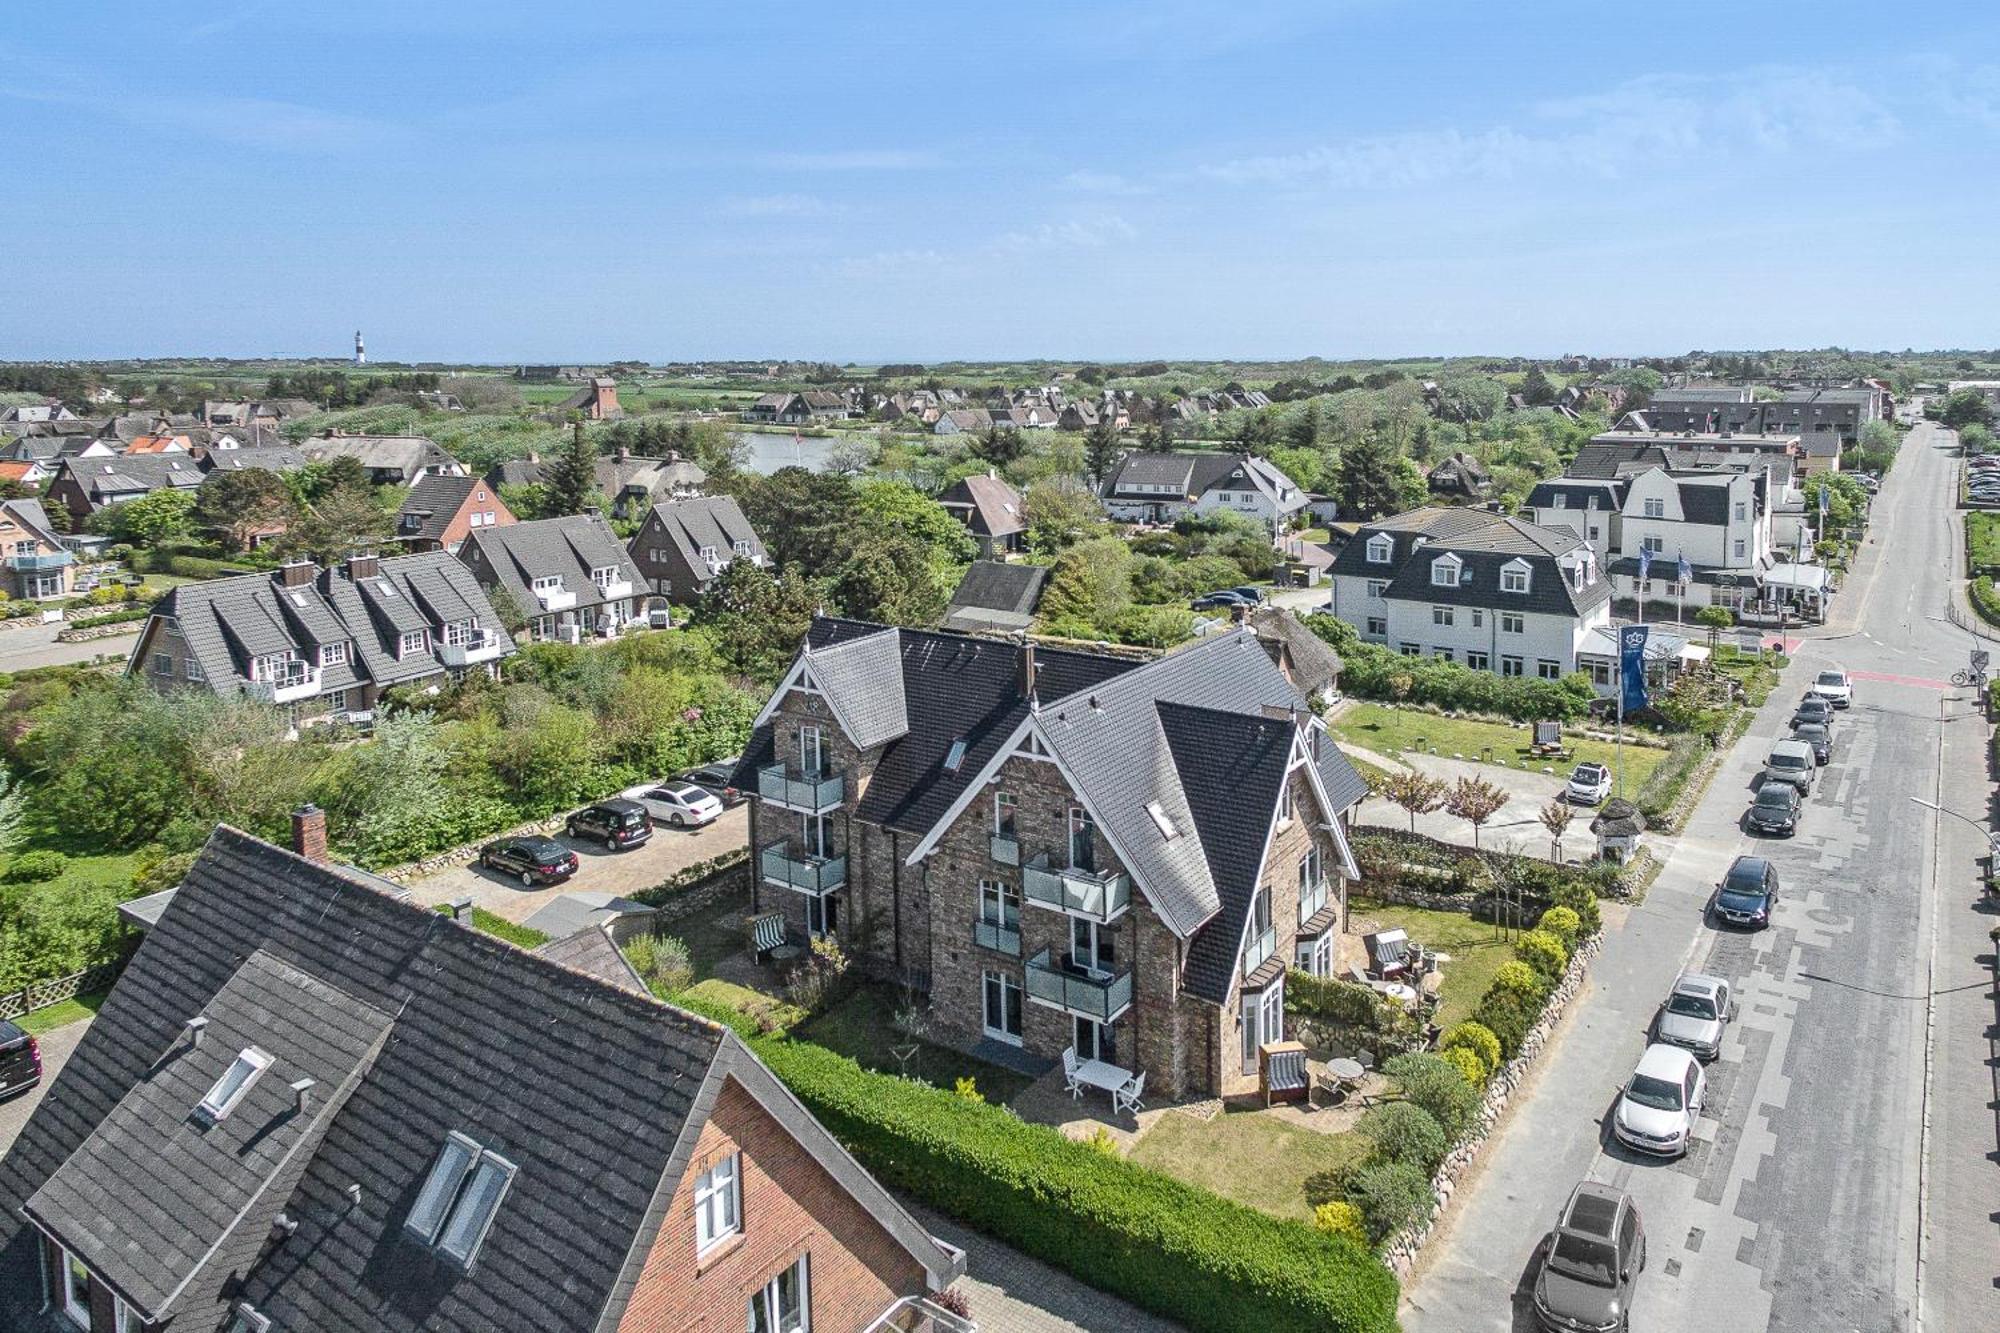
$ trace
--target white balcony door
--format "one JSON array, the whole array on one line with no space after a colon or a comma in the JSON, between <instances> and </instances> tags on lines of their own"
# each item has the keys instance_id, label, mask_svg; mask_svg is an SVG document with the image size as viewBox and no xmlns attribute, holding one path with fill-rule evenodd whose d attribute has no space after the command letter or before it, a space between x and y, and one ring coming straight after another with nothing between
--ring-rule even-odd
<instances>
[{"instance_id":1,"label":"white balcony door","mask_svg":"<svg viewBox=\"0 0 2000 1333\"><path fill-rule=\"evenodd\" d=\"M1115 1025L1102 1023L1082 1016L1075 1016L1073 1020L1073 1042L1079 1058L1099 1060L1115 1064L1118 1060Z\"/></svg>"},{"instance_id":2,"label":"white balcony door","mask_svg":"<svg viewBox=\"0 0 2000 1333\"><path fill-rule=\"evenodd\" d=\"M1108 975L1115 963L1115 932L1109 927L1104 927L1093 921L1074 916L1071 920L1071 960L1074 966L1093 973Z\"/></svg>"},{"instance_id":3,"label":"white balcony door","mask_svg":"<svg viewBox=\"0 0 2000 1333\"><path fill-rule=\"evenodd\" d=\"M808 776L817 776L823 772L823 737L818 725L803 725L798 730L799 762L801 773Z\"/></svg>"},{"instance_id":4,"label":"white balcony door","mask_svg":"<svg viewBox=\"0 0 2000 1333\"><path fill-rule=\"evenodd\" d=\"M1095 873L1094 825L1088 813L1080 807L1072 807L1069 812L1069 868Z\"/></svg>"},{"instance_id":5,"label":"white balcony door","mask_svg":"<svg viewBox=\"0 0 2000 1333\"><path fill-rule=\"evenodd\" d=\"M1283 1025L1283 982L1281 978L1264 990L1247 994L1243 998L1243 1015L1242 1072L1247 1075L1257 1073L1259 1047L1265 1043L1282 1039Z\"/></svg>"},{"instance_id":6,"label":"white balcony door","mask_svg":"<svg viewBox=\"0 0 2000 1333\"><path fill-rule=\"evenodd\" d=\"M801 814L801 843L807 855L814 857L824 857L830 855L830 841L827 815Z\"/></svg>"}]
</instances>

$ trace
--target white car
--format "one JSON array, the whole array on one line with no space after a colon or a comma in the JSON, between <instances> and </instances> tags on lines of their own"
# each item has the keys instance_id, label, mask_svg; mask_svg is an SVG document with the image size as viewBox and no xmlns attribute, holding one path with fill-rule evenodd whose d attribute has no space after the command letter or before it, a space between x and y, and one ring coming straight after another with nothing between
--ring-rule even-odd
<instances>
[{"instance_id":1,"label":"white car","mask_svg":"<svg viewBox=\"0 0 2000 1333\"><path fill-rule=\"evenodd\" d=\"M1568 781L1565 795L1570 804L1595 805L1606 799L1613 789L1613 775L1608 766L1599 763L1585 762L1578 765Z\"/></svg>"},{"instance_id":2,"label":"white car","mask_svg":"<svg viewBox=\"0 0 2000 1333\"><path fill-rule=\"evenodd\" d=\"M1705 1075L1695 1054L1678 1046L1657 1043L1648 1046L1621 1095L1614 1113L1614 1135L1627 1147L1649 1154L1674 1158L1684 1156L1691 1146L1705 1094Z\"/></svg>"},{"instance_id":3,"label":"white car","mask_svg":"<svg viewBox=\"0 0 2000 1333\"><path fill-rule=\"evenodd\" d=\"M1853 685L1850 677L1843 670L1831 669L1822 671L1817 674L1809 692L1825 699L1837 709L1850 709L1853 698Z\"/></svg>"},{"instance_id":4,"label":"white car","mask_svg":"<svg viewBox=\"0 0 2000 1333\"><path fill-rule=\"evenodd\" d=\"M663 822L675 827L693 828L711 823L723 813L723 802L713 794L688 782L669 782L658 784L644 784L630 788L619 794L625 799L635 801L644 806L657 822Z\"/></svg>"}]
</instances>

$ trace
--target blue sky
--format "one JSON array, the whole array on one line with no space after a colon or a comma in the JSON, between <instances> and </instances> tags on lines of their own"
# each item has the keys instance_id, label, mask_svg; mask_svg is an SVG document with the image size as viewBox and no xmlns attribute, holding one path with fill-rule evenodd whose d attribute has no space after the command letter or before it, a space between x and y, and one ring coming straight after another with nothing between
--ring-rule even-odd
<instances>
[{"instance_id":1,"label":"blue sky","mask_svg":"<svg viewBox=\"0 0 2000 1333\"><path fill-rule=\"evenodd\" d=\"M1668 351L1749 346L1923 347L1995 344L2000 8L1989 4L1725 3L1274 2L713 4L171 3L30 5L0 31L0 153L18 182L0 216L0 358L339 354L361 327L376 358L513 361L785 356L837 359L1256 357Z\"/></svg>"}]
</instances>

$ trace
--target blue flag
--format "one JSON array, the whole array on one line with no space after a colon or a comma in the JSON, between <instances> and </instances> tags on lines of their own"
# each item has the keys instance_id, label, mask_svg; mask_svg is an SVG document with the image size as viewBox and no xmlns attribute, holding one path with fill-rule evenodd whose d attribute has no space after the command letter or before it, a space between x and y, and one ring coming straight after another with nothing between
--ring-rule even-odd
<instances>
[{"instance_id":1,"label":"blue flag","mask_svg":"<svg viewBox=\"0 0 2000 1333\"><path fill-rule=\"evenodd\" d=\"M1691 565L1682 551L1678 556L1678 581L1684 585L1691 582L1693 573Z\"/></svg>"},{"instance_id":2,"label":"blue flag","mask_svg":"<svg viewBox=\"0 0 2000 1333\"><path fill-rule=\"evenodd\" d=\"M1643 582L1649 578L1650 566L1652 562L1652 551L1650 547L1642 545L1639 557L1639 570L1638 577Z\"/></svg>"},{"instance_id":3,"label":"blue flag","mask_svg":"<svg viewBox=\"0 0 2000 1333\"><path fill-rule=\"evenodd\" d=\"M1818 489L1817 504L1819 514L1823 517L1827 514L1829 507L1829 490L1823 483Z\"/></svg>"},{"instance_id":4,"label":"blue flag","mask_svg":"<svg viewBox=\"0 0 2000 1333\"><path fill-rule=\"evenodd\" d=\"M1646 625L1628 625L1618 629L1620 656L1620 686L1623 711L1627 713L1641 711L1648 706L1645 669L1645 653L1650 631Z\"/></svg>"}]
</instances>

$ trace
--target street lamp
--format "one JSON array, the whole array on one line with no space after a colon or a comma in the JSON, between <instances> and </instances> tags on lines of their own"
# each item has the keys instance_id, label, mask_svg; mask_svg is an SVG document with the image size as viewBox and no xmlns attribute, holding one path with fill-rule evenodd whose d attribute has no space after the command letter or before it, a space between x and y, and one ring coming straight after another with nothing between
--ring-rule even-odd
<instances>
[{"instance_id":1,"label":"street lamp","mask_svg":"<svg viewBox=\"0 0 2000 1333\"><path fill-rule=\"evenodd\" d=\"M1988 841L1989 851L1995 858L2000 858L2000 834L1967 815L1922 798L1912 795L1907 798L1917 804L1936 813L1950 816L1966 824L1982 834ZM1996 868L2000 868L2000 864L1996 864Z\"/></svg>"}]
</instances>

